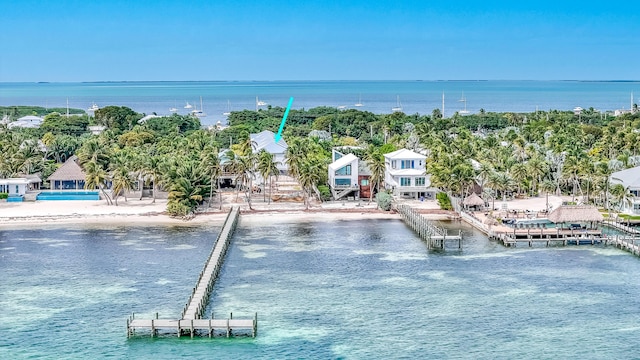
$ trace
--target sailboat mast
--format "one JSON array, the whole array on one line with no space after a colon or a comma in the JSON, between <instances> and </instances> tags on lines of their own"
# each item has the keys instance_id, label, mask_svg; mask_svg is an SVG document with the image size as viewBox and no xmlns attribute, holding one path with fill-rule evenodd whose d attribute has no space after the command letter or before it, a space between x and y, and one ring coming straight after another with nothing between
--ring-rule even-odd
<instances>
[{"instance_id":1,"label":"sailboat mast","mask_svg":"<svg viewBox=\"0 0 640 360\"><path fill-rule=\"evenodd\" d=\"M443 90L442 97L442 118L445 118L445 95Z\"/></svg>"}]
</instances>

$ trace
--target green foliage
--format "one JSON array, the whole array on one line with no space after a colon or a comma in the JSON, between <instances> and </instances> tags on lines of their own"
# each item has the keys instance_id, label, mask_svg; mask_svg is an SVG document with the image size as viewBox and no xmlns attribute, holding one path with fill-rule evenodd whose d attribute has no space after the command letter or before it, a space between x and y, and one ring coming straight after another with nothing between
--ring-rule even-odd
<instances>
[{"instance_id":1,"label":"green foliage","mask_svg":"<svg viewBox=\"0 0 640 360\"><path fill-rule=\"evenodd\" d=\"M318 188L321 198L322 201L329 201L331 198L331 193L329 187L326 185L319 185Z\"/></svg>"},{"instance_id":2,"label":"green foliage","mask_svg":"<svg viewBox=\"0 0 640 360\"><path fill-rule=\"evenodd\" d=\"M174 115L168 116L148 119L143 125L145 128L154 132L161 136L174 136L177 134L183 134L192 132L201 128L201 124L198 118L193 116L173 114Z\"/></svg>"},{"instance_id":3,"label":"green foliage","mask_svg":"<svg viewBox=\"0 0 640 360\"><path fill-rule=\"evenodd\" d=\"M389 193L385 192L378 192L376 196L376 202L379 208L385 211L389 211L391 208L393 202L393 198Z\"/></svg>"},{"instance_id":4,"label":"green foliage","mask_svg":"<svg viewBox=\"0 0 640 360\"><path fill-rule=\"evenodd\" d=\"M170 216L175 217L185 217L191 214L193 209L188 201L170 200L167 205L167 212Z\"/></svg>"},{"instance_id":5,"label":"green foliage","mask_svg":"<svg viewBox=\"0 0 640 360\"><path fill-rule=\"evenodd\" d=\"M8 197L8 193L0 192L0 199L7 199Z\"/></svg>"},{"instance_id":6,"label":"green foliage","mask_svg":"<svg viewBox=\"0 0 640 360\"><path fill-rule=\"evenodd\" d=\"M95 111L95 119L98 125L102 125L118 133L133 129L134 126L138 124L138 120L142 119L142 115L137 113L128 107L120 106L122 107L114 106L109 106L102 108Z\"/></svg>"},{"instance_id":7,"label":"green foliage","mask_svg":"<svg viewBox=\"0 0 640 360\"><path fill-rule=\"evenodd\" d=\"M452 206L451 201L449 197L446 193L442 192L438 192L436 196L437 202L441 209L446 210L453 210Z\"/></svg>"},{"instance_id":8,"label":"green foliage","mask_svg":"<svg viewBox=\"0 0 640 360\"><path fill-rule=\"evenodd\" d=\"M40 128L44 133L49 132L55 135L62 135L79 136L87 132L87 127L89 124L89 119L87 115L66 117L56 112L46 115Z\"/></svg>"}]
</instances>

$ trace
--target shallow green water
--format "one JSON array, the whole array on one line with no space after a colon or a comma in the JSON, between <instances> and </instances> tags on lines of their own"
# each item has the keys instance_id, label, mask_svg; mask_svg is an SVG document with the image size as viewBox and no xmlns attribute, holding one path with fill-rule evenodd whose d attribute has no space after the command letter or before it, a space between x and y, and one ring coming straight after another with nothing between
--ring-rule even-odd
<instances>
[{"instance_id":1,"label":"shallow green water","mask_svg":"<svg viewBox=\"0 0 640 360\"><path fill-rule=\"evenodd\" d=\"M452 229L462 228L465 236L462 252L454 248L432 253L402 222L393 220L276 224L258 228L245 228L241 220L208 310L222 315L233 311L235 317L259 313L259 334L257 338L178 339L174 337L126 339L125 320L131 311L143 317L158 311L161 317L177 317L210 249L210 243L218 228L204 227L128 227L105 229L79 227L0 231L0 358L140 358L171 359L188 356L196 358L334 358L357 359L382 358L637 358L635 336L640 329L640 286L635 279L640 275L640 259L619 250L597 246L506 249L461 223L445 225Z\"/></svg>"}]
</instances>

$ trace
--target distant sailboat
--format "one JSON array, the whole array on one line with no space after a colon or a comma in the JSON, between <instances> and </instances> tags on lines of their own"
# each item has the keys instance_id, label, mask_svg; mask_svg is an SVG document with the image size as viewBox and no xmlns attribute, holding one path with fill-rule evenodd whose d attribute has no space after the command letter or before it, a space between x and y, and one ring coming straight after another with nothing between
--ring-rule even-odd
<instances>
[{"instance_id":1,"label":"distant sailboat","mask_svg":"<svg viewBox=\"0 0 640 360\"><path fill-rule=\"evenodd\" d=\"M266 106L267 104L266 102L259 100L259 99L256 95L256 112L258 109L258 107L262 106Z\"/></svg>"},{"instance_id":2,"label":"distant sailboat","mask_svg":"<svg viewBox=\"0 0 640 360\"><path fill-rule=\"evenodd\" d=\"M186 109L190 109L194 107L187 101L185 106L183 107Z\"/></svg>"},{"instance_id":3,"label":"distant sailboat","mask_svg":"<svg viewBox=\"0 0 640 360\"><path fill-rule=\"evenodd\" d=\"M459 111L458 114L463 115L467 115L471 113L467 110L466 104L466 100L467 101L464 95L464 92L462 92L462 96L460 100L457 101L465 103L464 104L464 110Z\"/></svg>"},{"instance_id":4,"label":"distant sailboat","mask_svg":"<svg viewBox=\"0 0 640 360\"><path fill-rule=\"evenodd\" d=\"M172 113L176 113L178 111L175 105L173 106L175 107L172 107L168 110Z\"/></svg>"},{"instance_id":5,"label":"distant sailboat","mask_svg":"<svg viewBox=\"0 0 640 360\"><path fill-rule=\"evenodd\" d=\"M225 112L223 112L224 117L225 116L229 116L231 113L230 101L228 99L227 104L227 108Z\"/></svg>"},{"instance_id":6,"label":"distant sailboat","mask_svg":"<svg viewBox=\"0 0 640 360\"><path fill-rule=\"evenodd\" d=\"M361 93L359 96L359 99L357 103L353 105L356 107L360 107L364 106L361 100Z\"/></svg>"},{"instance_id":7,"label":"distant sailboat","mask_svg":"<svg viewBox=\"0 0 640 360\"><path fill-rule=\"evenodd\" d=\"M199 118L204 117L206 117L206 113L203 112L203 108L202 97L200 97L200 99L201 107L199 111L197 108L191 111L191 114Z\"/></svg>"},{"instance_id":8,"label":"distant sailboat","mask_svg":"<svg viewBox=\"0 0 640 360\"><path fill-rule=\"evenodd\" d=\"M394 112L399 112L403 111L403 109L398 95L397 98L397 105L391 109Z\"/></svg>"},{"instance_id":9,"label":"distant sailboat","mask_svg":"<svg viewBox=\"0 0 640 360\"><path fill-rule=\"evenodd\" d=\"M345 105L341 105L336 108L342 110L346 108L346 106Z\"/></svg>"}]
</instances>

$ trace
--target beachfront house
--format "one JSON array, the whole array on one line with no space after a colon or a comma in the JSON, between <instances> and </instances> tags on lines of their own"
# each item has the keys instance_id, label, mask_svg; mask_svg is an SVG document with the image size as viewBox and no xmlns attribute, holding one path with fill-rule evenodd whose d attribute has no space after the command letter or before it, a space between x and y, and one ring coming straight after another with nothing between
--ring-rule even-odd
<instances>
[{"instance_id":1,"label":"beachfront house","mask_svg":"<svg viewBox=\"0 0 640 360\"><path fill-rule=\"evenodd\" d=\"M640 166L631 168L612 173L610 177L610 181L611 185L620 184L626 189L626 191L631 195L625 198L628 199L620 204L621 212L628 214L640 214Z\"/></svg>"},{"instance_id":2,"label":"beachfront house","mask_svg":"<svg viewBox=\"0 0 640 360\"><path fill-rule=\"evenodd\" d=\"M50 188L53 190L74 190L83 189L84 187L86 175L79 164L77 156L73 155L47 179L50 183Z\"/></svg>"},{"instance_id":3,"label":"beachfront house","mask_svg":"<svg viewBox=\"0 0 640 360\"><path fill-rule=\"evenodd\" d=\"M288 146L282 137L277 143L275 140L275 134L268 130L266 130L256 134L250 134L250 138L252 143L252 149L253 153L259 153L262 149L274 155L274 161L277 162L277 167L281 175L286 175L288 172L288 167L285 161L285 153L288 147Z\"/></svg>"},{"instance_id":4,"label":"beachfront house","mask_svg":"<svg viewBox=\"0 0 640 360\"><path fill-rule=\"evenodd\" d=\"M393 192L394 196L413 198L418 199L422 197L426 199L434 199L437 189L431 188L430 176L426 174L426 156L417 153L406 149L401 149L384 155L385 159L385 187Z\"/></svg>"},{"instance_id":5,"label":"beachfront house","mask_svg":"<svg viewBox=\"0 0 640 360\"><path fill-rule=\"evenodd\" d=\"M12 178L0 179L0 193L7 193L8 197L7 202L21 202L28 191L33 190L39 189L41 181L40 176L33 174L24 177L16 178Z\"/></svg>"},{"instance_id":6,"label":"beachfront house","mask_svg":"<svg viewBox=\"0 0 640 360\"><path fill-rule=\"evenodd\" d=\"M353 196L355 200L364 197L369 197L370 193L370 185L369 180L370 176L370 172L365 162L361 161L358 157L353 154L344 154L334 149L332 153L333 162L328 167L328 175L331 193L334 200L338 200L346 197Z\"/></svg>"}]
</instances>

